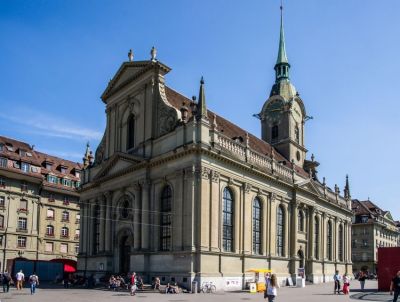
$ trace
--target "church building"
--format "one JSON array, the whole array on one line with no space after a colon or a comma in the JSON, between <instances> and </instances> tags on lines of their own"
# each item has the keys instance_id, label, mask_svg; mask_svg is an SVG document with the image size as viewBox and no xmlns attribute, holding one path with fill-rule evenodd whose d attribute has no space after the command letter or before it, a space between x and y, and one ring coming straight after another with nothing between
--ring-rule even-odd
<instances>
[{"instance_id":1,"label":"church building","mask_svg":"<svg viewBox=\"0 0 400 302\"><path fill-rule=\"evenodd\" d=\"M319 163L312 156L307 160L305 124L308 118L305 104L290 79L290 65L286 55L283 25L281 11L280 39L275 71L276 80L266 101L260 104L261 139L206 108L205 82L201 78L198 99L189 99L167 85L166 76L172 69L156 59L156 49L152 48L150 61L134 61L132 51L109 83L101 97L106 109L107 122L103 137L95 153L94 162L84 170L81 189L81 230L78 271L99 276L114 273L137 272L147 283L159 276L162 283L175 282L189 288L192 281L212 281L220 291L241 289L255 275L247 271L257 268L273 269L282 285L296 276L299 267L303 267L307 279L315 283L331 281L335 271L351 273L351 222L352 216L350 190L347 182L343 197L337 185L332 190L316 176Z\"/></svg>"}]
</instances>

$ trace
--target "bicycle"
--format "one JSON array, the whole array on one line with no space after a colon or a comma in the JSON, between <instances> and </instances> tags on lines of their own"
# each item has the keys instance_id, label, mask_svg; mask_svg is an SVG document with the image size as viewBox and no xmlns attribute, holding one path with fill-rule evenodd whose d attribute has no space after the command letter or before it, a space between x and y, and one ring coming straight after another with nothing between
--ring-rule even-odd
<instances>
[{"instance_id":1,"label":"bicycle","mask_svg":"<svg viewBox=\"0 0 400 302\"><path fill-rule=\"evenodd\" d=\"M203 283L200 290L201 290L202 293L215 293L216 291L216 286L211 282L203 282Z\"/></svg>"}]
</instances>

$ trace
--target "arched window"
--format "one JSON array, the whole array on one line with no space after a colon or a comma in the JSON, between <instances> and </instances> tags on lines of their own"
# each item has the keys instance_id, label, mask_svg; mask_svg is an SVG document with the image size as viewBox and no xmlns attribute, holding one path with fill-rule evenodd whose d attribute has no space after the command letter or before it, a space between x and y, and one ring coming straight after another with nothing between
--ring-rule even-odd
<instances>
[{"instance_id":1,"label":"arched window","mask_svg":"<svg viewBox=\"0 0 400 302\"><path fill-rule=\"evenodd\" d=\"M332 225L331 221L328 221L327 234L327 254L328 260L332 261Z\"/></svg>"},{"instance_id":2,"label":"arched window","mask_svg":"<svg viewBox=\"0 0 400 302\"><path fill-rule=\"evenodd\" d=\"M47 225L46 230L46 235L49 236L54 236L54 227L51 225Z\"/></svg>"},{"instance_id":3,"label":"arched window","mask_svg":"<svg viewBox=\"0 0 400 302\"><path fill-rule=\"evenodd\" d=\"M127 126L127 148L128 150L134 147L135 139L135 120L134 115L130 115L128 119Z\"/></svg>"},{"instance_id":4,"label":"arched window","mask_svg":"<svg viewBox=\"0 0 400 302\"><path fill-rule=\"evenodd\" d=\"M130 210L130 204L129 200L127 196L125 196L125 197L122 203L121 202L120 215L122 219L126 219L129 218Z\"/></svg>"},{"instance_id":5,"label":"arched window","mask_svg":"<svg viewBox=\"0 0 400 302\"><path fill-rule=\"evenodd\" d=\"M94 207L93 216L93 253L95 254L99 253L100 249L100 207L97 203Z\"/></svg>"},{"instance_id":6,"label":"arched window","mask_svg":"<svg viewBox=\"0 0 400 302\"><path fill-rule=\"evenodd\" d=\"M298 231L299 231L303 232L304 230L304 215L302 210L298 210Z\"/></svg>"},{"instance_id":7,"label":"arched window","mask_svg":"<svg viewBox=\"0 0 400 302\"><path fill-rule=\"evenodd\" d=\"M160 227L161 225L160 236L160 250L167 251L171 249L171 229L172 223L171 218L172 206L172 192L171 187L168 185L164 187L161 196L161 220Z\"/></svg>"},{"instance_id":8,"label":"arched window","mask_svg":"<svg viewBox=\"0 0 400 302\"><path fill-rule=\"evenodd\" d=\"M271 130L271 138L273 139L277 139L279 134L278 125L274 125Z\"/></svg>"},{"instance_id":9,"label":"arched window","mask_svg":"<svg viewBox=\"0 0 400 302\"><path fill-rule=\"evenodd\" d=\"M285 223L285 219L284 210L282 206L279 206L278 208L277 219L277 255L280 256L284 256L285 251L284 248L284 239L285 241L284 235Z\"/></svg>"},{"instance_id":10,"label":"arched window","mask_svg":"<svg viewBox=\"0 0 400 302\"><path fill-rule=\"evenodd\" d=\"M343 226L341 225L339 226L338 237L339 237L338 240L338 244L339 252L338 250L339 261L343 261Z\"/></svg>"},{"instance_id":11,"label":"arched window","mask_svg":"<svg viewBox=\"0 0 400 302\"><path fill-rule=\"evenodd\" d=\"M69 238L69 229L66 227L62 227L61 232L61 237L67 238L68 236Z\"/></svg>"},{"instance_id":12,"label":"arched window","mask_svg":"<svg viewBox=\"0 0 400 302\"><path fill-rule=\"evenodd\" d=\"M299 128L297 124L295 127L295 139L297 143L300 143L300 137Z\"/></svg>"},{"instance_id":13,"label":"arched window","mask_svg":"<svg viewBox=\"0 0 400 302\"><path fill-rule=\"evenodd\" d=\"M261 248L261 241L262 235L261 237L262 231L262 223L261 204L260 199L256 197L253 202L253 253L256 254L260 254L262 253Z\"/></svg>"},{"instance_id":14,"label":"arched window","mask_svg":"<svg viewBox=\"0 0 400 302\"><path fill-rule=\"evenodd\" d=\"M320 229L319 218L317 217L315 217L314 230L314 255L315 259L319 259L319 239Z\"/></svg>"},{"instance_id":15,"label":"arched window","mask_svg":"<svg viewBox=\"0 0 400 302\"><path fill-rule=\"evenodd\" d=\"M234 217L234 210L233 195L230 189L228 188L224 188L223 195L223 250L228 252L232 252L233 250L233 237L234 225L233 221Z\"/></svg>"}]
</instances>

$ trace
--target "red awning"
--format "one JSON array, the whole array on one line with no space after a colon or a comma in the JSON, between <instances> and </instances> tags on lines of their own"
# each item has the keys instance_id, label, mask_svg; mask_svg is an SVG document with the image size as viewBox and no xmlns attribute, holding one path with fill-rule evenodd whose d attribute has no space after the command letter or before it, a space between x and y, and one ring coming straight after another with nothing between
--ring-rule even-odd
<instances>
[{"instance_id":1,"label":"red awning","mask_svg":"<svg viewBox=\"0 0 400 302\"><path fill-rule=\"evenodd\" d=\"M76 272L76 268L68 264L64 264L64 272L71 273L72 273Z\"/></svg>"}]
</instances>

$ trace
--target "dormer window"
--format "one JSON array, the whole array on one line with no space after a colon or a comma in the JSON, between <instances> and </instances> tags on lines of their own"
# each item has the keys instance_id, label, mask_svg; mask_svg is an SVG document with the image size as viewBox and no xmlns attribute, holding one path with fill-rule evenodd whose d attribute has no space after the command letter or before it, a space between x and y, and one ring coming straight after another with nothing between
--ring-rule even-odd
<instances>
[{"instance_id":1,"label":"dormer window","mask_svg":"<svg viewBox=\"0 0 400 302\"><path fill-rule=\"evenodd\" d=\"M367 215L363 215L361 218L361 222L363 223L367 223L368 221L368 216Z\"/></svg>"},{"instance_id":2,"label":"dormer window","mask_svg":"<svg viewBox=\"0 0 400 302\"><path fill-rule=\"evenodd\" d=\"M26 155L26 151L22 149L19 149L19 154L21 157L25 157Z\"/></svg>"},{"instance_id":3,"label":"dormer window","mask_svg":"<svg viewBox=\"0 0 400 302\"><path fill-rule=\"evenodd\" d=\"M75 177L80 178L80 171L75 170Z\"/></svg>"},{"instance_id":4,"label":"dormer window","mask_svg":"<svg viewBox=\"0 0 400 302\"><path fill-rule=\"evenodd\" d=\"M47 177L47 181L51 183L57 184L58 183L58 179L57 177L52 175L48 175Z\"/></svg>"},{"instance_id":5,"label":"dormer window","mask_svg":"<svg viewBox=\"0 0 400 302\"><path fill-rule=\"evenodd\" d=\"M47 162L46 161L45 166L47 170L51 170L52 168L52 164Z\"/></svg>"},{"instance_id":6,"label":"dormer window","mask_svg":"<svg viewBox=\"0 0 400 302\"><path fill-rule=\"evenodd\" d=\"M4 144L0 143L0 152L4 151Z\"/></svg>"},{"instance_id":7,"label":"dormer window","mask_svg":"<svg viewBox=\"0 0 400 302\"><path fill-rule=\"evenodd\" d=\"M67 168L65 167L61 167L60 170L62 174L66 174L67 172Z\"/></svg>"},{"instance_id":8,"label":"dormer window","mask_svg":"<svg viewBox=\"0 0 400 302\"><path fill-rule=\"evenodd\" d=\"M13 146L11 145L13 144L7 143L6 142L6 147L8 151L13 152L14 150Z\"/></svg>"}]
</instances>

